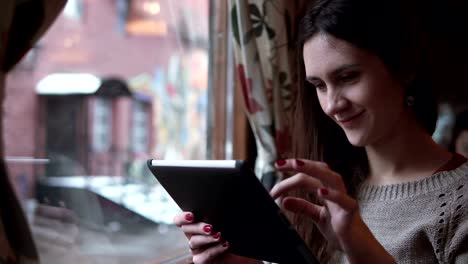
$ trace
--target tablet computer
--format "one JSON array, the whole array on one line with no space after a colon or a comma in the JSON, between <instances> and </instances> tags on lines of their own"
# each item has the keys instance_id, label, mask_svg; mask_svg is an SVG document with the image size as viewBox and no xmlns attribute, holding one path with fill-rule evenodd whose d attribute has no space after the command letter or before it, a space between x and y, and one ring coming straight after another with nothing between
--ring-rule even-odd
<instances>
[{"instance_id":1,"label":"tablet computer","mask_svg":"<svg viewBox=\"0 0 468 264\"><path fill-rule=\"evenodd\" d=\"M230 243L230 252L237 255L277 263L312 264L319 263L253 172L244 161L236 160L192 160L180 161L148 160L148 167L160 183L183 211L193 211L196 221L205 222L211 224L215 232L221 232L222 238Z\"/></svg>"}]
</instances>

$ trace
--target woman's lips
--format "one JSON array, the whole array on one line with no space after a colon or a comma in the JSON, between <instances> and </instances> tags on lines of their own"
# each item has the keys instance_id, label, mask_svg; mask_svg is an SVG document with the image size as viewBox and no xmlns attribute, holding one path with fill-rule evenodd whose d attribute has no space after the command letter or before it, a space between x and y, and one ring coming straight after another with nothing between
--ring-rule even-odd
<instances>
[{"instance_id":1,"label":"woman's lips","mask_svg":"<svg viewBox=\"0 0 468 264\"><path fill-rule=\"evenodd\" d=\"M349 126L350 126L357 121L359 117L361 117L364 113L366 111L362 111L356 114L341 120L336 120L344 126L348 127Z\"/></svg>"}]
</instances>

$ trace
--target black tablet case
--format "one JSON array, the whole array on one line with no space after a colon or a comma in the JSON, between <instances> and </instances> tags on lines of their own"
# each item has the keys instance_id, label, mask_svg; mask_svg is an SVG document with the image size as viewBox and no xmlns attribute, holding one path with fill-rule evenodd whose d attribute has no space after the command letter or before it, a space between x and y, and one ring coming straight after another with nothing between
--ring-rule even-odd
<instances>
[{"instance_id":1,"label":"black tablet case","mask_svg":"<svg viewBox=\"0 0 468 264\"><path fill-rule=\"evenodd\" d=\"M279 263L310 264L319 263L305 244L251 170L247 168L244 161L236 161L236 168L216 168L177 166L152 166L152 160L148 160L148 166L159 182L171 196L183 211L193 212L196 218L195 220L211 224L215 232L221 231L223 240L230 242L230 252L234 254L261 260Z\"/></svg>"}]
</instances>

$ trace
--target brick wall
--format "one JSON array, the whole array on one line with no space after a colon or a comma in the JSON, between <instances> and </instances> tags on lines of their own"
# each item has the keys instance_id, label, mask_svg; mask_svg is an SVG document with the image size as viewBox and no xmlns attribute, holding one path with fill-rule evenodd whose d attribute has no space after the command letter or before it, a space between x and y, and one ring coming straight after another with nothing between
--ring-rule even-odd
<instances>
[{"instance_id":1,"label":"brick wall","mask_svg":"<svg viewBox=\"0 0 468 264\"><path fill-rule=\"evenodd\" d=\"M188 11L193 11L208 15L208 1L161 1L161 15L167 20L169 30L167 36L151 37L144 37L126 36L118 31L116 14L115 1L111 0L84 0L85 4L84 14L81 21L73 21L61 14L59 18L40 42L35 67L28 71L16 69L7 78L5 110L5 124L4 135L6 156L28 156L38 158L46 158L45 149L44 106L40 104L39 96L35 92L36 84L50 73L63 72L90 73L103 78L111 76L127 79L142 73L147 73L152 75L157 67L166 68L171 54L184 52L183 45L179 40L177 25L182 15ZM34 178L42 174L44 166L8 162L10 177L21 197L33 196ZM118 114L116 128L113 135L118 139L116 145L117 150L122 152L128 148L129 138L129 129L125 129L129 122L129 103L119 102ZM207 23L196 20L193 16L189 16L188 23L192 23L199 32L207 32ZM92 171L97 173L98 160L109 163L110 155L101 157L90 157ZM125 172L120 168L111 173L121 175ZM151 143L156 145L154 133L151 133ZM129 158L122 154L119 159L123 160Z\"/></svg>"}]
</instances>

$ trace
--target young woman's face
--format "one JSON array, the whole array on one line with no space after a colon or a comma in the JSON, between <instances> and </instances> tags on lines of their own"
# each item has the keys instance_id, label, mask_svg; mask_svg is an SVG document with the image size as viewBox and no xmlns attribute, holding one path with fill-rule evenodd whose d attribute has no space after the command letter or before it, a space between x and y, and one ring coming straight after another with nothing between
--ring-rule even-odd
<instances>
[{"instance_id":1,"label":"young woman's face","mask_svg":"<svg viewBox=\"0 0 468 264\"><path fill-rule=\"evenodd\" d=\"M332 36L324 34L318 34L304 44L303 53L307 81L315 86L318 98L323 111L343 129L350 143L356 146L364 146L376 143L390 135L390 131L398 129L397 124L404 114L405 110L404 103L404 88L391 74L381 60L376 56Z\"/></svg>"}]
</instances>

